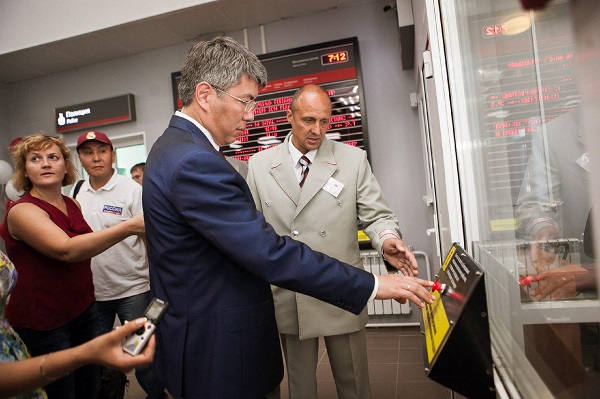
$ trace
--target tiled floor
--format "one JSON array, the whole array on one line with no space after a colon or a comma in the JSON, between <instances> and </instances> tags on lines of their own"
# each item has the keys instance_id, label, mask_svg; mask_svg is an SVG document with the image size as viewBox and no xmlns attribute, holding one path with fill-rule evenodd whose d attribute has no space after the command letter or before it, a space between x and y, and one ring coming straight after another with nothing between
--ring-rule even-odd
<instances>
[{"instance_id":1,"label":"tiled floor","mask_svg":"<svg viewBox=\"0 0 600 399\"><path fill-rule=\"evenodd\" d=\"M370 380L373 399L443 399L450 398L450 391L438 384L428 379L424 372L423 353L423 337L419 327L381 327L367 329L367 338ZM317 371L318 385L319 399L337 399L337 393L326 351L321 348L320 353L320 359ZM137 383L135 376L131 373L129 391L125 394L125 399L144 399L145 395ZM281 399L288 399L287 379L285 375L281 385ZM324 348L323 342L320 346Z\"/></svg>"}]
</instances>

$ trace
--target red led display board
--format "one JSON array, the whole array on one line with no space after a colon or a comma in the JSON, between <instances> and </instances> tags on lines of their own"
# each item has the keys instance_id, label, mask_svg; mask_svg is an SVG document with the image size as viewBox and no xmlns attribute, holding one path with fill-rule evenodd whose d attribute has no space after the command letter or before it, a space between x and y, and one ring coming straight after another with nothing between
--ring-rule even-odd
<instances>
[{"instance_id":1,"label":"red led display board","mask_svg":"<svg viewBox=\"0 0 600 399\"><path fill-rule=\"evenodd\" d=\"M358 46L357 38L351 38L261 55L259 58L267 70L269 79L268 85L259 92L254 121L249 123L243 134L233 144L220 148L224 154L245 161L253 154L280 143L289 132L291 127L286 118L286 111L296 90L306 84L318 84L327 91L332 102L332 115L327 135L328 139L342 142L368 150L366 135L366 120ZM175 71L172 77L175 110L182 105L177 97L177 86L180 73Z\"/></svg>"}]
</instances>

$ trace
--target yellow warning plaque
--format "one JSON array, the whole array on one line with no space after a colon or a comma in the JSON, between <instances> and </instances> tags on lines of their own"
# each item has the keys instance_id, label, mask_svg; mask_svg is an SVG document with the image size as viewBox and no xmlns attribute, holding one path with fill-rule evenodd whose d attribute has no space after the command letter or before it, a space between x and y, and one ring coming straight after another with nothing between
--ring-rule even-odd
<instances>
[{"instance_id":1,"label":"yellow warning plaque","mask_svg":"<svg viewBox=\"0 0 600 399\"><path fill-rule=\"evenodd\" d=\"M450 250L442 266L442 270L446 270L447 267L456 251L456 247L453 245Z\"/></svg>"},{"instance_id":2,"label":"yellow warning plaque","mask_svg":"<svg viewBox=\"0 0 600 399\"><path fill-rule=\"evenodd\" d=\"M422 309L426 344L426 348L428 359L428 363L431 363L443 340L447 334L450 328L450 324L442 301L438 292L432 292L436 299L433 304L427 305Z\"/></svg>"}]
</instances>

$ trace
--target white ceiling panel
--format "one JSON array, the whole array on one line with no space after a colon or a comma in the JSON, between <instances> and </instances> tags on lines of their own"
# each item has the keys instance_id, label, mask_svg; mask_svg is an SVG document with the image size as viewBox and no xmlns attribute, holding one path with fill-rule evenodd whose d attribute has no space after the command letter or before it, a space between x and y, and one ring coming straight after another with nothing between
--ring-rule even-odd
<instances>
[{"instance_id":1,"label":"white ceiling panel","mask_svg":"<svg viewBox=\"0 0 600 399\"><path fill-rule=\"evenodd\" d=\"M32 70L40 72L44 74L48 74L75 67L79 67L85 65L83 62L53 49L46 45L39 46L21 51L7 54L1 58L3 60L18 65L27 67Z\"/></svg>"},{"instance_id":2,"label":"white ceiling panel","mask_svg":"<svg viewBox=\"0 0 600 399\"><path fill-rule=\"evenodd\" d=\"M189 9L166 15L156 19L156 23L180 38L182 42L190 40L208 33L220 31L226 31L238 29L238 27L232 24L229 19L225 18L221 10L215 7L211 3L206 5Z\"/></svg>"},{"instance_id":3,"label":"white ceiling panel","mask_svg":"<svg viewBox=\"0 0 600 399\"><path fill-rule=\"evenodd\" d=\"M9 62L4 60L0 58L0 82L12 82L31 79L43 76L45 75L42 72L33 70L27 67Z\"/></svg>"},{"instance_id":4,"label":"white ceiling panel","mask_svg":"<svg viewBox=\"0 0 600 399\"><path fill-rule=\"evenodd\" d=\"M66 39L39 46L0 55L0 83L8 83L31 79L53 73L118 58L167 46L187 42L213 33L232 31L254 27L288 18L308 15L326 10L376 0L221 0L204 4L122 25L80 36Z\"/></svg>"},{"instance_id":5,"label":"white ceiling panel","mask_svg":"<svg viewBox=\"0 0 600 399\"><path fill-rule=\"evenodd\" d=\"M65 55L79 60L86 65L131 55L131 51L118 43L110 40L98 33L93 33L56 42L49 44L48 47L52 48Z\"/></svg>"},{"instance_id":6,"label":"white ceiling panel","mask_svg":"<svg viewBox=\"0 0 600 399\"><path fill-rule=\"evenodd\" d=\"M120 26L99 32L98 34L112 43L127 49L130 54L134 54L176 44L181 43L181 38L156 22L150 21L144 21Z\"/></svg>"},{"instance_id":7,"label":"white ceiling panel","mask_svg":"<svg viewBox=\"0 0 600 399\"><path fill-rule=\"evenodd\" d=\"M279 20L283 17L273 5L272 0L256 0L248 2L242 2L234 0L222 0L212 4L221 11L225 18L229 20L232 25L237 27L237 29L251 27Z\"/></svg>"}]
</instances>

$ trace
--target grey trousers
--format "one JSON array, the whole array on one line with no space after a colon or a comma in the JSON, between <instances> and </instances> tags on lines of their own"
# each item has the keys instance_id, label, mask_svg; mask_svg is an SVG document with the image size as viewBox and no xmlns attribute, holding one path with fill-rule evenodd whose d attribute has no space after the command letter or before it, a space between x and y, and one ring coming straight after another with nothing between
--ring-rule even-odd
<instances>
[{"instance_id":1,"label":"grey trousers","mask_svg":"<svg viewBox=\"0 0 600 399\"><path fill-rule=\"evenodd\" d=\"M368 369L365 329L353 333L324 337L325 344L335 382L339 399L371 399ZM289 399L317 399L317 382L316 373L318 361L318 354L319 338L301 340L295 335L281 334L281 339L288 377Z\"/></svg>"}]
</instances>

